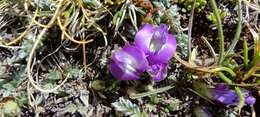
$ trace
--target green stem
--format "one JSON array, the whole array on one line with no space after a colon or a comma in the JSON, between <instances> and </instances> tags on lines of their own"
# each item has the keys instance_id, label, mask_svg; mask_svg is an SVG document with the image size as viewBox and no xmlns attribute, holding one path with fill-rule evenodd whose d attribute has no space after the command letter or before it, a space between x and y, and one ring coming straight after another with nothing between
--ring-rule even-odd
<instances>
[{"instance_id":1,"label":"green stem","mask_svg":"<svg viewBox=\"0 0 260 117\"><path fill-rule=\"evenodd\" d=\"M219 41L219 51L220 49L219 53L219 57L218 64L220 65L222 62L224 58L224 37L223 32L222 25L219 13L219 11L216 4L215 0L209 0L211 6L213 10L213 12L216 18L217 24L218 33Z\"/></svg>"},{"instance_id":2,"label":"green stem","mask_svg":"<svg viewBox=\"0 0 260 117\"><path fill-rule=\"evenodd\" d=\"M248 47L246 39L244 39L243 48L243 53L244 59L243 60L245 68L249 67L248 66L248 60L249 62L248 57Z\"/></svg>"},{"instance_id":3,"label":"green stem","mask_svg":"<svg viewBox=\"0 0 260 117\"><path fill-rule=\"evenodd\" d=\"M219 67L211 70L215 72L221 71L225 71L229 73L231 73L229 74L233 76L231 77L235 77L236 75L235 71L234 73L233 70L227 67Z\"/></svg>"},{"instance_id":4,"label":"green stem","mask_svg":"<svg viewBox=\"0 0 260 117\"><path fill-rule=\"evenodd\" d=\"M167 86L165 87L159 88L152 91L145 92L143 93L135 94L130 96L131 99L135 99L144 97L155 94L164 92L175 87L171 86Z\"/></svg>"},{"instance_id":5,"label":"green stem","mask_svg":"<svg viewBox=\"0 0 260 117\"><path fill-rule=\"evenodd\" d=\"M260 74L252 74L252 76L259 77L260 79Z\"/></svg>"},{"instance_id":6,"label":"green stem","mask_svg":"<svg viewBox=\"0 0 260 117\"><path fill-rule=\"evenodd\" d=\"M257 65L260 61L260 53L256 53L254 58L253 59L247 67L246 69L248 70L252 68Z\"/></svg>"},{"instance_id":7,"label":"green stem","mask_svg":"<svg viewBox=\"0 0 260 117\"><path fill-rule=\"evenodd\" d=\"M189 26L188 35L188 56L190 57L191 53L191 49L192 43L191 45L192 36L191 38L192 32L192 27L193 23L194 13L196 2L196 0L193 0L193 2L191 14L189 20L188 28Z\"/></svg>"},{"instance_id":8,"label":"green stem","mask_svg":"<svg viewBox=\"0 0 260 117\"><path fill-rule=\"evenodd\" d=\"M238 8L238 21L237 25L236 32L235 36L232 41L231 44L226 52L225 56L227 56L229 53L230 52L234 49L236 45L239 40L241 32L242 20L242 11L241 4L241 0L238 0L237 4Z\"/></svg>"},{"instance_id":9,"label":"green stem","mask_svg":"<svg viewBox=\"0 0 260 117\"><path fill-rule=\"evenodd\" d=\"M232 84L232 81L221 72L218 72L217 74L221 79L222 80L229 85Z\"/></svg>"},{"instance_id":10,"label":"green stem","mask_svg":"<svg viewBox=\"0 0 260 117\"><path fill-rule=\"evenodd\" d=\"M243 106L245 102L245 100L243 94L240 89L239 87L235 87L235 90L237 94L238 95L240 100L239 101L239 105L237 105L238 109L239 109L239 113L240 113Z\"/></svg>"},{"instance_id":11,"label":"green stem","mask_svg":"<svg viewBox=\"0 0 260 117\"><path fill-rule=\"evenodd\" d=\"M187 89L200 97L213 104L215 103L212 101L206 96L190 88Z\"/></svg>"},{"instance_id":12,"label":"green stem","mask_svg":"<svg viewBox=\"0 0 260 117\"><path fill-rule=\"evenodd\" d=\"M256 65L252 67L244 76L242 80L244 81L251 77L255 72L257 70L257 66Z\"/></svg>"},{"instance_id":13,"label":"green stem","mask_svg":"<svg viewBox=\"0 0 260 117\"><path fill-rule=\"evenodd\" d=\"M258 84L257 82L256 80L256 83L250 84L234 84L234 83L229 85L234 86L246 87L250 87L259 86L260 85L260 81Z\"/></svg>"},{"instance_id":14,"label":"green stem","mask_svg":"<svg viewBox=\"0 0 260 117\"><path fill-rule=\"evenodd\" d=\"M256 53L255 57L253 59L250 63L246 68L248 71L244 76L242 80L244 80L242 81L246 80L252 76L258 69L257 70L258 66L256 65L259 65L260 61L260 53Z\"/></svg>"}]
</instances>

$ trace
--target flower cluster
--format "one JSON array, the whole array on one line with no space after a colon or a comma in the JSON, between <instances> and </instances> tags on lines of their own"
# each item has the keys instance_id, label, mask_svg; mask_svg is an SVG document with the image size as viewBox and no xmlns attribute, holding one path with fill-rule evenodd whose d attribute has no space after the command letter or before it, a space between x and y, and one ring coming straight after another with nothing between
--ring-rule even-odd
<instances>
[{"instance_id":1,"label":"flower cluster","mask_svg":"<svg viewBox=\"0 0 260 117\"><path fill-rule=\"evenodd\" d=\"M150 24L146 24L136 33L135 37L135 41L134 44L125 46L120 50L114 53L113 52L111 64L109 64L109 69L112 75L116 78L120 80L135 80L139 79L141 74L142 74L146 71L152 77L154 81L160 81L166 78L167 74L167 69L169 60L171 59L174 54L176 50L176 46L177 46L175 37L171 34L168 33L168 27L164 24L158 25L160 26L154 27Z\"/></svg>"}]
</instances>

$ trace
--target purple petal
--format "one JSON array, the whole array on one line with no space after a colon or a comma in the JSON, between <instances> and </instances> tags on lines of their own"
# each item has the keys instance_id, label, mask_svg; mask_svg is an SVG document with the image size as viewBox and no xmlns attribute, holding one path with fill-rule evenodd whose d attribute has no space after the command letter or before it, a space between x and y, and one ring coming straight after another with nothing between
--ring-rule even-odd
<instances>
[{"instance_id":1,"label":"purple petal","mask_svg":"<svg viewBox=\"0 0 260 117\"><path fill-rule=\"evenodd\" d=\"M167 76L167 69L168 65L166 64L154 64L156 65L152 65L148 68L147 72L150 74L154 81L158 82L164 80Z\"/></svg>"},{"instance_id":2,"label":"purple petal","mask_svg":"<svg viewBox=\"0 0 260 117\"><path fill-rule=\"evenodd\" d=\"M113 61L109 64L109 68L112 75L116 78L120 80L135 80L139 79L139 75L141 75L135 71L136 72L127 72L119 66L123 66L120 64L118 64Z\"/></svg>"},{"instance_id":3,"label":"purple petal","mask_svg":"<svg viewBox=\"0 0 260 117\"><path fill-rule=\"evenodd\" d=\"M256 101L256 100L251 94L248 90L242 89L241 90L244 96L245 100L245 104L248 105L253 105Z\"/></svg>"},{"instance_id":4,"label":"purple petal","mask_svg":"<svg viewBox=\"0 0 260 117\"><path fill-rule=\"evenodd\" d=\"M250 96L249 96L245 98L245 104L248 105L253 105L256 101L256 99L254 97Z\"/></svg>"},{"instance_id":5,"label":"purple petal","mask_svg":"<svg viewBox=\"0 0 260 117\"><path fill-rule=\"evenodd\" d=\"M139 79L140 74L142 74L148 67L148 62L146 59L144 52L142 51L138 48L134 46L130 45L127 45L120 50L112 54L112 61L109 66L109 69L114 77L121 80L134 80Z\"/></svg>"},{"instance_id":6,"label":"purple petal","mask_svg":"<svg viewBox=\"0 0 260 117\"><path fill-rule=\"evenodd\" d=\"M150 53L154 53L159 51L163 46L166 42L167 37L168 33L167 26L163 24L159 26L154 30L153 35L150 41L149 48Z\"/></svg>"},{"instance_id":7,"label":"purple petal","mask_svg":"<svg viewBox=\"0 0 260 117\"><path fill-rule=\"evenodd\" d=\"M139 48L146 53L149 53L150 52L149 47L151 39L153 35L154 30L152 25L148 24L146 24L136 33L135 38L135 45Z\"/></svg>"},{"instance_id":8,"label":"purple petal","mask_svg":"<svg viewBox=\"0 0 260 117\"><path fill-rule=\"evenodd\" d=\"M124 51L127 53L134 59L135 63L134 65L138 72L144 72L148 67L148 61L147 61L145 53L135 46L131 45L132 46L127 46L123 48L123 52Z\"/></svg>"},{"instance_id":9,"label":"purple petal","mask_svg":"<svg viewBox=\"0 0 260 117\"><path fill-rule=\"evenodd\" d=\"M214 94L213 95L213 100L214 100L222 104L227 105L237 105L239 101L239 99L235 92L231 90L225 90L223 91L219 90L215 90Z\"/></svg>"},{"instance_id":10,"label":"purple petal","mask_svg":"<svg viewBox=\"0 0 260 117\"><path fill-rule=\"evenodd\" d=\"M168 33L168 29L167 25L163 24L155 28L153 28L153 26L149 24L145 24L137 33L135 37L135 45L143 51L144 51L147 56L148 54L148 59L151 65L152 64L163 63L167 63L175 53L177 44L176 45L176 40L174 36Z\"/></svg>"},{"instance_id":11,"label":"purple petal","mask_svg":"<svg viewBox=\"0 0 260 117\"><path fill-rule=\"evenodd\" d=\"M225 105L235 105L239 104L239 97L234 90L232 90L228 89L228 86L224 84L221 84L217 85L213 90L213 94L212 92L213 97L213 101L214 99L215 101ZM244 96L245 100L245 104L247 105L251 105L255 103L255 98L251 95L249 91L244 89L241 89L242 92Z\"/></svg>"},{"instance_id":12,"label":"purple petal","mask_svg":"<svg viewBox=\"0 0 260 117\"><path fill-rule=\"evenodd\" d=\"M229 88L226 84L222 83L220 83L216 85L215 88L217 90L223 91L224 90L229 90Z\"/></svg>"},{"instance_id":13,"label":"purple petal","mask_svg":"<svg viewBox=\"0 0 260 117\"><path fill-rule=\"evenodd\" d=\"M177 46L175 37L173 35L169 34L168 33L166 42L159 51L155 53L149 54L148 59L151 65L152 64L163 63L167 63L171 58L174 54L176 50L176 46Z\"/></svg>"},{"instance_id":14,"label":"purple petal","mask_svg":"<svg viewBox=\"0 0 260 117\"><path fill-rule=\"evenodd\" d=\"M156 29L157 31L162 32L168 32L168 26L165 24L160 24Z\"/></svg>"}]
</instances>

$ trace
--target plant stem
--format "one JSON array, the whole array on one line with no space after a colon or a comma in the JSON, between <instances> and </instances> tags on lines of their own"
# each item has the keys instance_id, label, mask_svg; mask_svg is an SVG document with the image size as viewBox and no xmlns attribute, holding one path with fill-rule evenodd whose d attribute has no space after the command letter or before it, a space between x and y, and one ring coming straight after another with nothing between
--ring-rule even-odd
<instances>
[{"instance_id":1,"label":"plant stem","mask_svg":"<svg viewBox=\"0 0 260 117\"><path fill-rule=\"evenodd\" d=\"M155 94L164 92L170 89L174 88L174 86L167 86L165 87L159 88L152 91L145 92L143 93L135 94L130 96L131 99L135 99L144 97Z\"/></svg>"},{"instance_id":2,"label":"plant stem","mask_svg":"<svg viewBox=\"0 0 260 117\"><path fill-rule=\"evenodd\" d=\"M233 70L227 67L221 67L213 68L203 67L199 67L193 64L191 64L188 62L183 60L176 54L175 53L174 58L178 61L183 65L188 68L204 72L210 73L214 73L218 72L225 71L231 74L233 77L237 75L233 72Z\"/></svg>"},{"instance_id":3,"label":"plant stem","mask_svg":"<svg viewBox=\"0 0 260 117\"><path fill-rule=\"evenodd\" d=\"M239 104L237 105L239 112L240 113L243 106L245 102L245 101L242 91L241 93L241 89L239 87L235 87L235 90L236 92L239 97Z\"/></svg>"},{"instance_id":4,"label":"plant stem","mask_svg":"<svg viewBox=\"0 0 260 117\"><path fill-rule=\"evenodd\" d=\"M211 6L213 10L213 12L216 18L217 24L218 33L219 43L219 51L220 49L219 53L219 57L218 64L220 65L222 62L224 58L224 50L225 52L224 47L224 38L222 26L221 20L220 18L219 11L216 4L215 0L209 0Z\"/></svg>"},{"instance_id":5,"label":"plant stem","mask_svg":"<svg viewBox=\"0 0 260 117\"><path fill-rule=\"evenodd\" d=\"M255 56L248 66L245 68L248 70L257 65L260 61L260 53L256 53Z\"/></svg>"},{"instance_id":6,"label":"plant stem","mask_svg":"<svg viewBox=\"0 0 260 117\"><path fill-rule=\"evenodd\" d=\"M242 80L243 81L247 80L249 78L254 74L257 69L256 70L257 66L258 65L256 65L252 67L244 76Z\"/></svg>"},{"instance_id":7,"label":"plant stem","mask_svg":"<svg viewBox=\"0 0 260 117\"><path fill-rule=\"evenodd\" d=\"M47 31L49 27L51 27L54 23L59 15L60 15L60 11L62 7L62 2L63 4L64 0L60 0L58 4L55 12L53 16L45 28L43 29L42 30L37 37L37 38L32 47L32 49L29 55L27 65L27 69L26 67L28 79L31 85L36 89L40 91L45 93L49 93L54 91L61 87L67 80L68 77L65 78L61 83L62 84L60 84L55 87L51 89L44 89L37 84L33 78L31 70L32 70L32 66L31 66L33 59L32 61L35 51L36 53L36 49L42 38Z\"/></svg>"},{"instance_id":8,"label":"plant stem","mask_svg":"<svg viewBox=\"0 0 260 117\"><path fill-rule=\"evenodd\" d=\"M229 85L234 86L246 87L250 87L259 86L260 84L260 83L246 84L233 84L235 83Z\"/></svg>"},{"instance_id":9,"label":"plant stem","mask_svg":"<svg viewBox=\"0 0 260 117\"><path fill-rule=\"evenodd\" d=\"M193 3L191 13L189 20L189 24L188 25L189 29L188 30L188 54L189 58L191 54L191 50L192 46L191 48L192 44L191 45L192 36L191 38L192 33L193 19L194 15L194 11L196 3L196 0L193 0Z\"/></svg>"},{"instance_id":10,"label":"plant stem","mask_svg":"<svg viewBox=\"0 0 260 117\"><path fill-rule=\"evenodd\" d=\"M234 49L236 45L239 40L241 32L242 20L242 11L241 4L241 0L238 0L237 4L238 8L238 20L237 25L236 32L235 36L232 41L231 44L226 52L225 56L227 56L229 53L230 52Z\"/></svg>"},{"instance_id":11,"label":"plant stem","mask_svg":"<svg viewBox=\"0 0 260 117\"><path fill-rule=\"evenodd\" d=\"M26 29L21 35L14 39L10 42L4 45L9 46L10 46L17 43L18 42L23 39L23 38L29 31L30 30L31 30L32 25L33 27L34 21L35 20L37 16L39 11L39 7L37 5L36 10L31 20L29 25L28 25Z\"/></svg>"},{"instance_id":12,"label":"plant stem","mask_svg":"<svg viewBox=\"0 0 260 117\"><path fill-rule=\"evenodd\" d=\"M245 69L246 68L248 67L248 60L249 62L248 57L248 47L246 39L244 39L243 48L243 55L244 59L243 60Z\"/></svg>"},{"instance_id":13,"label":"plant stem","mask_svg":"<svg viewBox=\"0 0 260 117\"><path fill-rule=\"evenodd\" d=\"M233 70L227 67L218 67L214 69L211 70L215 72L221 71L225 71L229 73L232 77L235 77L236 75L235 71L234 73Z\"/></svg>"},{"instance_id":14,"label":"plant stem","mask_svg":"<svg viewBox=\"0 0 260 117\"><path fill-rule=\"evenodd\" d=\"M231 80L227 77L221 72L219 72L217 73L220 78L226 83L229 85L232 84L232 80Z\"/></svg>"}]
</instances>

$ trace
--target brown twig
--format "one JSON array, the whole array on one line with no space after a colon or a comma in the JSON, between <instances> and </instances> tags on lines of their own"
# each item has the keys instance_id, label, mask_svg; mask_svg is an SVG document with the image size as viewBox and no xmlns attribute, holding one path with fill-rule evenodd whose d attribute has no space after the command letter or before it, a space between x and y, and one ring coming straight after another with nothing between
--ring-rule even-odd
<instances>
[{"instance_id":1,"label":"brown twig","mask_svg":"<svg viewBox=\"0 0 260 117\"><path fill-rule=\"evenodd\" d=\"M68 77L67 77L63 80L61 84L51 89L43 89L35 83L35 82L32 76L31 69L32 71L32 65L31 67L33 57L37 47L41 40L43 36L46 32L48 28L49 27L53 25L53 24L56 20L60 13L60 9L62 6L62 4L64 0L60 0L56 10L52 18L47 25L48 26L44 28L38 36L35 42L34 43L34 44L30 53L29 56L27 64L27 74L30 84L32 84L33 87L38 90L42 92L43 92L47 93L52 92L56 90L60 87L66 82Z\"/></svg>"}]
</instances>

